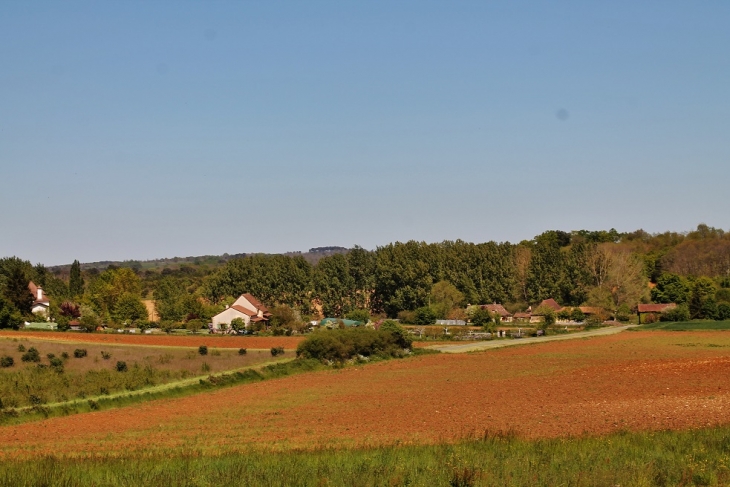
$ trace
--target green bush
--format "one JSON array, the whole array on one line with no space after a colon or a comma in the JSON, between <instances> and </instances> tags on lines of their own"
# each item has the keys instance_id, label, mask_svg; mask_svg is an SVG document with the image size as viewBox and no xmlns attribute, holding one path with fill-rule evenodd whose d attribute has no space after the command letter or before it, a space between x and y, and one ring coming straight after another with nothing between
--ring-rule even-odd
<instances>
[{"instance_id":1,"label":"green bush","mask_svg":"<svg viewBox=\"0 0 730 487\"><path fill-rule=\"evenodd\" d=\"M622 322L628 322L631 318L631 310L628 305L622 304L617 310L615 316L616 320Z\"/></svg>"},{"instance_id":2,"label":"green bush","mask_svg":"<svg viewBox=\"0 0 730 487\"><path fill-rule=\"evenodd\" d=\"M69 358L69 354L65 351L61 353L61 358L64 359L64 360Z\"/></svg>"},{"instance_id":3,"label":"green bush","mask_svg":"<svg viewBox=\"0 0 730 487\"><path fill-rule=\"evenodd\" d=\"M690 317L689 309L687 305L680 305L674 308L669 309L661 313L660 317L660 321L667 322L678 322L689 321Z\"/></svg>"},{"instance_id":4,"label":"green bush","mask_svg":"<svg viewBox=\"0 0 730 487\"><path fill-rule=\"evenodd\" d=\"M126 362L122 361L118 361L116 364L116 370L119 372L127 372L128 368Z\"/></svg>"},{"instance_id":5,"label":"green bush","mask_svg":"<svg viewBox=\"0 0 730 487\"><path fill-rule=\"evenodd\" d=\"M730 304L726 303L722 303L718 305L717 320L730 320Z\"/></svg>"},{"instance_id":6,"label":"green bush","mask_svg":"<svg viewBox=\"0 0 730 487\"><path fill-rule=\"evenodd\" d=\"M359 355L367 357L376 355L391 357L397 357L403 355L402 337L397 333L387 330L383 330L383 326L378 330L363 328L354 328L327 330L321 330L314 333L301 342L297 349L297 357L325 360L336 362L343 362Z\"/></svg>"},{"instance_id":7,"label":"green bush","mask_svg":"<svg viewBox=\"0 0 730 487\"><path fill-rule=\"evenodd\" d=\"M205 345L200 345L198 349L198 353L202 356L204 356L208 354L208 347Z\"/></svg>"},{"instance_id":8,"label":"green bush","mask_svg":"<svg viewBox=\"0 0 730 487\"><path fill-rule=\"evenodd\" d=\"M104 360L107 360L111 358L111 353L103 351L101 351L101 355Z\"/></svg>"},{"instance_id":9,"label":"green bush","mask_svg":"<svg viewBox=\"0 0 730 487\"><path fill-rule=\"evenodd\" d=\"M21 360L24 362L40 362L41 359L40 354L36 348L32 347L27 350L28 351L21 356Z\"/></svg>"},{"instance_id":10,"label":"green bush","mask_svg":"<svg viewBox=\"0 0 730 487\"><path fill-rule=\"evenodd\" d=\"M238 350L238 354L241 355L246 355L247 353L247 349L243 348L241 348Z\"/></svg>"},{"instance_id":11,"label":"green bush","mask_svg":"<svg viewBox=\"0 0 730 487\"><path fill-rule=\"evenodd\" d=\"M17 348L18 352L25 352L26 350L26 349L23 344L19 344Z\"/></svg>"},{"instance_id":12,"label":"green bush","mask_svg":"<svg viewBox=\"0 0 730 487\"><path fill-rule=\"evenodd\" d=\"M385 320L380 327L378 331L390 333L394 336L396 343L401 349L410 349L412 345L412 340L407 330L398 323L392 320Z\"/></svg>"},{"instance_id":13,"label":"green bush","mask_svg":"<svg viewBox=\"0 0 730 487\"><path fill-rule=\"evenodd\" d=\"M571 320L578 322L582 322L585 320L586 316L582 310L577 307L572 309L570 316Z\"/></svg>"},{"instance_id":14,"label":"green bush","mask_svg":"<svg viewBox=\"0 0 730 487\"><path fill-rule=\"evenodd\" d=\"M275 356L284 354L284 348L282 347L272 347L270 351L271 355L275 357Z\"/></svg>"},{"instance_id":15,"label":"green bush","mask_svg":"<svg viewBox=\"0 0 730 487\"><path fill-rule=\"evenodd\" d=\"M431 307L425 306L427 307L422 307L415 310L415 324L423 326L435 324L437 317L435 311Z\"/></svg>"},{"instance_id":16,"label":"green bush","mask_svg":"<svg viewBox=\"0 0 730 487\"><path fill-rule=\"evenodd\" d=\"M491 314L486 308L476 307L471 314L471 321L472 325L476 326L487 327L493 322L493 318Z\"/></svg>"},{"instance_id":17,"label":"green bush","mask_svg":"<svg viewBox=\"0 0 730 487\"><path fill-rule=\"evenodd\" d=\"M58 357L54 357L50 359L50 365L58 372L63 372L64 365L62 360Z\"/></svg>"},{"instance_id":18,"label":"green bush","mask_svg":"<svg viewBox=\"0 0 730 487\"><path fill-rule=\"evenodd\" d=\"M74 357L77 358L82 358L87 356L87 350L85 349L75 349L74 352Z\"/></svg>"},{"instance_id":19,"label":"green bush","mask_svg":"<svg viewBox=\"0 0 730 487\"><path fill-rule=\"evenodd\" d=\"M14 361L13 357L9 356L2 356L0 359L0 367L5 368L11 367L14 365Z\"/></svg>"},{"instance_id":20,"label":"green bush","mask_svg":"<svg viewBox=\"0 0 730 487\"><path fill-rule=\"evenodd\" d=\"M347 319L364 323L368 323L370 320L370 314L368 310L364 309L355 309L346 314L345 317Z\"/></svg>"}]
</instances>

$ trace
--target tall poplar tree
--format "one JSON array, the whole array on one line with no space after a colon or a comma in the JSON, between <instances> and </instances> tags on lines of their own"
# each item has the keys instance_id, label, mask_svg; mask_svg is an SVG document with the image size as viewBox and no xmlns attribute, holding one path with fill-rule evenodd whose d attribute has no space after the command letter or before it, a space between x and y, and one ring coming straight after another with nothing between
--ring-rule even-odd
<instances>
[{"instance_id":1,"label":"tall poplar tree","mask_svg":"<svg viewBox=\"0 0 730 487\"><path fill-rule=\"evenodd\" d=\"M78 260L74 260L70 270L70 274L69 289L71 297L74 298L79 296L83 294L84 290L84 280L81 274L80 264Z\"/></svg>"}]
</instances>

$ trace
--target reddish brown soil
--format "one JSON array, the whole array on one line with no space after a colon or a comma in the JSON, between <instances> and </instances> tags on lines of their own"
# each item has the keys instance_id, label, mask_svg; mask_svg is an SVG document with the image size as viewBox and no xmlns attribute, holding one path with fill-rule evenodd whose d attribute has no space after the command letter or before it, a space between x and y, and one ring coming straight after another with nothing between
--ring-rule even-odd
<instances>
[{"instance_id":1,"label":"reddish brown soil","mask_svg":"<svg viewBox=\"0 0 730 487\"><path fill-rule=\"evenodd\" d=\"M178 399L156 401L124 408L0 428L0 455L119 453L138 449L164 451L169 449L198 450L214 452L263 448L308 448L317 446L449 441L490 431L511 430L527 438L606 433L622 429L691 428L730 423L730 334L719 332L626 332L616 335L502 349L459 355L441 354L302 375L241 386Z\"/></svg>"},{"instance_id":2,"label":"reddish brown soil","mask_svg":"<svg viewBox=\"0 0 730 487\"><path fill-rule=\"evenodd\" d=\"M23 338L33 338L47 340L83 343L98 343L140 345L194 347L205 345L209 347L228 348L267 349L280 346L290 350L295 350L299 342L303 340L303 337L289 337L285 336L273 337L233 336L204 334L193 336L155 335L139 335L103 333L54 332L14 331L0 330L0 337Z\"/></svg>"}]
</instances>

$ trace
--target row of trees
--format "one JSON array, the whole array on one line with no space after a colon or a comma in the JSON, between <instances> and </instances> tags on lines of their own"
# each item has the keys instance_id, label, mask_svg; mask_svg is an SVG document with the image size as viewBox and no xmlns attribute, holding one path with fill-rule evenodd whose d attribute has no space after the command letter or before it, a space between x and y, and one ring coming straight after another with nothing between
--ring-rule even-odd
<instances>
[{"instance_id":1,"label":"row of trees","mask_svg":"<svg viewBox=\"0 0 730 487\"><path fill-rule=\"evenodd\" d=\"M77 261L67 274L57 275L15 258L0 260L0 327L28 313L27 281L32 279L51 295L53 316L79 315L119 324L145 321L147 314L141 298L154 299L160 320L176 324L198 320L203 323L243 292L251 293L272 308L283 305L305 319L309 315L344 317L357 310L391 317L402 316L415 320L417 310L425 320L429 312L440 318L460 318L466 304L503 303L512 312L552 297L565 306L592 305L616 311L647 301L686 303L693 317L708 317L722 304L730 301L730 233L701 224L694 232L650 235L642 231L623 234L615 231L549 231L520 244L490 242L477 244L457 240L430 244L419 242L394 243L369 251L356 246L347 253L326 256L313 266L301 256L253 255L228 261L219 267L185 265L177 269L143 270L143 266L81 271ZM646 284L650 281L656 284L653 290Z\"/></svg>"}]
</instances>

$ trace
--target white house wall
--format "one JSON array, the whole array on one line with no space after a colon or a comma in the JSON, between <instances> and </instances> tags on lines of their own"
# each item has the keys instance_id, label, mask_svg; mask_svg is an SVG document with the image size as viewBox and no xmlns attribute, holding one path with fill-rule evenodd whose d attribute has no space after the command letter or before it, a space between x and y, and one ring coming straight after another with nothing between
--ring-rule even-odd
<instances>
[{"instance_id":1,"label":"white house wall","mask_svg":"<svg viewBox=\"0 0 730 487\"><path fill-rule=\"evenodd\" d=\"M247 327L251 319L248 316L232 308L229 308L214 316L212 320L213 329L218 330L221 328L221 324L229 325L233 319L240 318L244 320Z\"/></svg>"}]
</instances>

